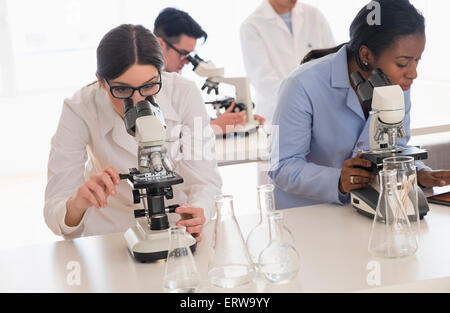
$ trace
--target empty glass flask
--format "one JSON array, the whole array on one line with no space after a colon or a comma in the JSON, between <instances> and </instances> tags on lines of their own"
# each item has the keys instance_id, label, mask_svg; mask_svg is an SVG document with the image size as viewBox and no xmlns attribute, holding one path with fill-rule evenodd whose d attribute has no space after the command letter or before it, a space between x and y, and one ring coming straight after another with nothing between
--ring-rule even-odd
<instances>
[{"instance_id":1,"label":"empty glass flask","mask_svg":"<svg viewBox=\"0 0 450 313\"><path fill-rule=\"evenodd\" d=\"M384 159L383 162L383 169L388 170L397 170L397 190L401 201L406 210L411 226L415 232L419 241L420 231L420 220L418 200L418 189L416 169L413 157L397 156Z\"/></svg>"},{"instance_id":2,"label":"empty glass flask","mask_svg":"<svg viewBox=\"0 0 450 313\"><path fill-rule=\"evenodd\" d=\"M287 282L296 277L300 267L300 260L299 255L294 246L287 242L283 232L284 227L283 216L282 212L272 212L268 213L269 219L270 239L269 243L263 250L259 256L259 270L269 282L280 283Z\"/></svg>"},{"instance_id":3,"label":"empty glass flask","mask_svg":"<svg viewBox=\"0 0 450 313\"><path fill-rule=\"evenodd\" d=\"M233 288L248 283L252 281L255 273L254 267L249 255L241 232L234 214L233 203L233 197L229 195L216 196L215 202L217 211L217 215L213 240L213 252L210 259L208 267L208 278L210 283L221 288Z\"/></svg>"},{"instance_id":4,"label":"empty glass flask","mask_svg":"<svg viewBox=\"0 0 450 313\"><path fill-rule=\"evenodd\" d=\"M168 255L165 267L165 272L163 285L166 292L181 293L187 293L196 292L198 289L200 281L194 258L187 242L186 237L186 227L182 226L176 226L169 229L170 234Z\"/></svg>"},{"instance_id":5,"label":"empty glass flask","mask_svg":"<svg viewBox=\"0 0 450 313\"><path fill-rule=\"evenodd\" d=\"M398 258L413 255L417 250L418 246L416 234L408 218L405 207L400 198L397 188L397 170L383 170L379 172L380 184L380 192L375 216L372 225L369 242L368 249L371 254L376 257L389 258Z\"/></svg>"},{"instance_id":6,"label":"empty glass flask","mask_svg":"<svg viewBox=\"0 0 450 313\"><path fill-rule=\"evenodd\" d=\"M268 214L275 211L274 192L274 187L272 184L257 186L258 197L259 223L252 229L247 237L246 243L251 258L254 264L258 267L258 259L261 252L268 244L270 240L270 235L268 218ZM283 227L284 237L291 245L294 245L293 235L287 227Z\"/></svg>"}]
</instances>

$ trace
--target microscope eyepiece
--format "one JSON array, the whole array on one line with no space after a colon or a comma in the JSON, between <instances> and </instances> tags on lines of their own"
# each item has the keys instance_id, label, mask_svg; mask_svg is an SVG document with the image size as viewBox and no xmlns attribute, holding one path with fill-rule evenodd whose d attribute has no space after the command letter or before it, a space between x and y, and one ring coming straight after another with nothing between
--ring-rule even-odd
<instances>
[{"instance_id":1,"label":"microscope eyepiece","mask_svg":"<svg viewBox=\"0 0 450 313\"><path fill-rule=\"evenodd\" d=\"M136 118L143 117L141 116L153 115L150 106L150 102L146 100L142 100L144 101L139 101L136 105L136 111L137 113Z\"/></svg>"},{"instance_id":2,"label":"microscope eyepiece","mask_svg":"<svg viewBox=\"0 0 450 313\"><path fill-rule=\"evenodd\" d=\"M350 77L352 82L355 87L358 87L361 83L365 82L365 79L364 79L359 71L354 71L356 72L351 73Z\"/></svg>"},{"instance_id":3,"label":"microscope eyepiece","mask_svg":"<svg viewBox=\"0 0 450 313\"><path fill-rule=\"evenodd\" d=\"M369 80L373 87L377 87L388 86L392 85L391 81L389 79L380 68L376 68L378 69L373 70L371 75L368 80Z\"/></svg>"}]
</instances>

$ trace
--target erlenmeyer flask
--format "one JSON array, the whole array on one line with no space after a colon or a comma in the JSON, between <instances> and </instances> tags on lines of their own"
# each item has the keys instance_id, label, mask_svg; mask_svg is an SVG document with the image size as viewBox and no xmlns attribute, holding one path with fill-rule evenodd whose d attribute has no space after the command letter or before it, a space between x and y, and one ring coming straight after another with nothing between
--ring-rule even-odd
<instances>
[{"instance_id":1,"label":"erlenmeyer flask","mask_svg":"<svg viewBox=\"0 0 450 313\"><path fill-rule=\"evenodd\" d=\"M410 224L405 208L399 196L397 189L397 170L383 170L379 172L380 182L380 192L377 207L372 226L368 247L369 251L373 256L387 258L395 258L413 255L417 250L417 240L416 235Z\"/></svg>"},{"instance_id":2,"label":"erlenmeyer flask","mask_svg":"<svg viewBox=\"0 0 450 313\"><path fill-rule=\"evenodd\" d=\"M165 272L163 285L166 292L181 293L185 293L196 292L199 286L199 277L195 262L191 251L186 241L186 227L182 226L176 226L169 229L170 234L168 255L165 268Z\"/></svg>"},{"instance_id":3,"label":"erlenmeyer flask","mask_svg":"<svg viewBox=\"0 0 450 313\"><path fill-rule=\"evenodd\" d=\"M246 244L251 258L254 264L258 267L258 258L263 249L269 244L270 240L268 213L275 211L274 191L274 187L272 184L257 186L258 196L259 222L250 232L247 238ZM284 237L291 245L294 245L293 235L287 227L283 227Z\"/></svg>"},{"instance_id":4,"label":"erlenmeyer flask","mask_svg":"<svg viewBox=\"0 0 450 313\"><path fill-rule=\"evenodd\" d=\"M248 283L253 279L255 271L242 235L234 214L233 203L233 197L229 195L220 195L215 198L217 213L213 243L213 253L210 260L208 268L208 279L213 285L224 288L233 288Z\"/></svg>"},{"instance_id":5,"label":"erlenmeyer flask","mask_svg":"<svg viewBox=\"0 0 450 313\"><path fill-rule=\"evenodd\" d=\"M416 235L419 242L420 230L420 220L418 200L418 189L416 169L413 157L397 156L383 159L383 170L397 170L397 189L399 197L405 208L412 228Z\"/></svg>"},{"instance_id":6,"label":"erlenmeyer flask","mask_svg":"<svg viewBox=\"0 0 450 313\"><path fill-rule=\"evenodd\" d=\"M283 235L284 230L283 216L281 212L268 212L270 229L270 242L263 250L259 256L259 266L260 272L264 274L265 278L272 282L281 283L286 282L294 278L298 273L300 266L300 260L299 255L295 247L286 241Z\"/></svg>"}]
</instances>

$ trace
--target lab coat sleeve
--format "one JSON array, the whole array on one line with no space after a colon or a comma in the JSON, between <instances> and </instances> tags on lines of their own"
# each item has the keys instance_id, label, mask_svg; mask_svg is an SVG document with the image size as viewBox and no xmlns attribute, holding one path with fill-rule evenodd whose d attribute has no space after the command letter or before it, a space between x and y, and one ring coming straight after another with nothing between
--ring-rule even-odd
<instances>
[{"instance_id":1,"label":"lab coat sleeve","mask_svg":"<svg viewBox=\"0 0 450 313\"><path fill-rule=\"evenodd\" d=\"M265 99L272 100L267 102L274 108L269 112L273 112L276 105L276 96L281 82L283 78L278 75L274 69L271 61L266 51L262 38L254 26L249 23L242 23L240 31L240 38L244 64L246 71L251 83L258 92L263 95ZM272 117L263 116L267 119Z\"/></svg>"},{"instance_id":2,"label":"lab coat sleeve","mask_svg":"<svg viewBox=\"0 0 450 313\"><path fill-rule=\"evenodd\" d=\"M183 123L181 143L183 151L183 155L177 166L176 171L183 177L184 182L181 187L183 191L187 196L187 203L192 206L203 208L207 224L215 214L215 207L214 196L221 194L222 183L217 166L215 151L215 136L210 126L210 120L205 108L203 99L198 88L192 82L192 86L186 91L184 108L186 109L182 112L182 123Z\"/></svg>"},{"instance_id":3,"label":"lab coat sleeve","mask_svg":"<svg viewBox=\"0 0 450 313\"><path fill-rule=\"evenodd\" d=\"M410 125L410 115L411 107L410 90L409 90L405 92L405 109L404 128L406 133L406 137L398 139L398 144L401 146L405 146L407 145L409 141L411 136ZM421 161L416 160L415 163L416 168L418 173L422 169L428 170L432 170L431 168L427 166Z\"/></svg>"},{"instance_id":4,"label":"lab coat sleeve","mask_svg":"<svg viewBox=\"0 0 450 313\"><path fill-rule=\"evenodd\" d=\"M84 175L87 158L87 153L86 149L89 139L89 134L87 126L79 115L73 109L69 104L70 100L65 100L57 130L51 141L51 147L48 164L48 174L45 195L44 217L47 225L56 235L65 235L79 236L82 231L83 219L77 227L70 227L65 224L66 207L66 203L69 198L76 193L78 187L82 185L85 181Z\"/></svg>"},{"instance_id":5,"label":"lab coat sleeve","mask_svg":"<svg viewBox=\"0 0 450 313\"><path fill-rule=\"evenodd\" d=\"M272 129L272 135L270 159L271 168L269 174L275 184L285 192L299 195L312 200L341 204L345 197L340 196L338 187L341 169L323 166L307 161L307 157L310 151L310 145L312 133L313 112L311 102L302 85L294 79L289 78L283 82L278 99L278 106L275 113Z\"/></svg>"}]
</instances>

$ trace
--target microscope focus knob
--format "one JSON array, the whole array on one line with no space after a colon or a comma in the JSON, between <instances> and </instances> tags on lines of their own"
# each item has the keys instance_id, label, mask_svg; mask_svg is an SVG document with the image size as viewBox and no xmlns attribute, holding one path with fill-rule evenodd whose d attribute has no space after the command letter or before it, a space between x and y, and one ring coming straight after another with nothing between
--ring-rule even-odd
<instances>
[{"instance_id":1,"label":"microscope focus knob","mask_svg":"<svg viewBox=\"0 0 450 313\"><path fill-rule=\"evenodd\" d=\"M136 204L140 203L140 200L141 196L139 190L133 190L132 195L133 193L133 200L134 204Z\"/></svg>"},{"instance_id":2,"label":"microscope focus knob","mask_svg":"<svg viewBox=\"0 0 450 313\"><path fill-rule=\"evenodd\" d=\"M171 200L169 199L173 199L173 189L170 187L169 187L165 189L165 195L166 199Z\"/></svg>"}]
</instances>

